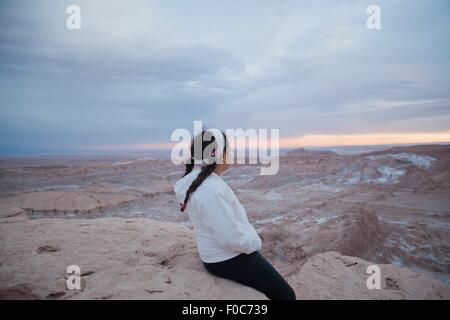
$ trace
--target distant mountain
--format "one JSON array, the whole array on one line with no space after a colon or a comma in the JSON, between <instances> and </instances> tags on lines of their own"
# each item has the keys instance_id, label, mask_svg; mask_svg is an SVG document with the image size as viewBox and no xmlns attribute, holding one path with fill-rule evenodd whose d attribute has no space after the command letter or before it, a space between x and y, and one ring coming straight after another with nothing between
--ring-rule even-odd
<instances>
[{"instance_id":1,"label":"distant mountain","mask_svg":"<svg viewBox=\"0 0 450 320\"><path fill-rule=\"evenodd\" d=\"M299 154L303 155L308 154L312 154L317 155L321 154L328 155L338 155L334 152L329 150L314 150L302 148L296 148L298 149L291 150L286 153L286 155L294 155Z\"/></svg>"},{"instance_id":2,"label":"distant mountain","mask_svg":"<svg viewBox=\"0 0 450 320\"><path fill-rule=\"evenodd\" d=\"M383 150L366 153L363 155L377 155L386 154L393 153L391 154L400 153L409 153L423 155L434 156L438 156L448 155L450 148L450 144L431 144L429 145L422 145L400 146L396 146Z\"/></svg>"}]
</instances>

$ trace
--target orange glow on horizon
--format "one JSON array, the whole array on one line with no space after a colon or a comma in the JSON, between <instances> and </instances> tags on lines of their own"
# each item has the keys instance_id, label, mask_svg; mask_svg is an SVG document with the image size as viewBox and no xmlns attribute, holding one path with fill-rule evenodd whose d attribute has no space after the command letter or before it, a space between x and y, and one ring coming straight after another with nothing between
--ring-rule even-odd
<instances>
[{"instance_id":1,"label":"orange glow on horizon","mask_svg":"<svg viewBox=\"0 0 450 320\"><path fill-rule=\"evenodd\" d=\"M450 130L446 131L430 133L386 133L364 134L342 134L338 135L324 134L314 134L297 137L285 137L280 138L280 148L315 147L338 146L384 145L385 144L413 144L436 143L450 143ZM167 143L126 144L99 145L89 146L82 146L81 148L87 150L112 151L140 151L163 150L169 150L178 143L174 142L169 142ZM242 146L242 143L238 143L238 145Z\"/></svg>"},{"instance_id":2,"label":"orange glow on horizon","mask_svg":"<svg viewBox=\"0 0 450 320\"><path fill-rule=\"evenodd\" d=\"M292 137L280 139L280 147L285 148L309 146L334 146L343 145L347 146L368 145L399 144L417 144L450 142L450 130L448 131L433 133L390 133L362 134L340 135L307 135L300 137Z\"/></svg>"}]
</instances>

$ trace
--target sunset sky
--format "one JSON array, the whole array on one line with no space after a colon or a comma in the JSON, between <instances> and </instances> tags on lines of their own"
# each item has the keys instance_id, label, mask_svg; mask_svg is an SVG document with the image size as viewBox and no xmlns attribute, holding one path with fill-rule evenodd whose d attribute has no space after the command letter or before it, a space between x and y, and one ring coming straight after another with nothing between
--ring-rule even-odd
<instances>
[{"instance_id":1,"label":"sunset sky","mask_svg":"<svg viewBox=\"0 0 450 320\"><path fill-rule=\"evenodd\" d=\"M207 127L280 129L281 147L450 142L450 46L447 38L450 33L450 2L446 0L332 1L266 0L234 1L151 1L77 0L65 1L37 0L31 1L1 0L0 8L0 154L21 154L88 151L146 150L171 148L170 135L175 128L192 129L194 120L202 120ZM81 8L81 30L66 29L67 5L76 4ZM381 9L381 30L368 30L366 7L376 3Z\"/></svg>"}]
</instances>

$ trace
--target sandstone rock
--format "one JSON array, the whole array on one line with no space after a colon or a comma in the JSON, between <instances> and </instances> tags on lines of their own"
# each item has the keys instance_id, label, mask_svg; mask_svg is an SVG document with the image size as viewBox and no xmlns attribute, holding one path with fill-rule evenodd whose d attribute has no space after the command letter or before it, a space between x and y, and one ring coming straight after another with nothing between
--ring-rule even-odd
<instances>
[{"instance_id":1,"label":"sandstone rock","mask_svg":"<svg viewBox=\"0 0 450 320\"><path fill-rule=\"evenodd\" d=\"M31 212L69 212L84 213L98 210L102 208L115 206L121 203L129 202L137 199L136 196L122 192L119 188L89 187L88 188L69 190L52 190L24 193L15 197L9 198L4 201L5 205L20 207L22 209Z\"/></svg>"},{"instance_id":2,"label":"sandstone rock","mask_svg":"<svg viewBox=\"0 0 450 320\"><path fill-rule=\"evenodd\" d=\"M192 230L179 224L145 219L102 218L87 220L44 219L20 221L0 225L0 298L29 299L265 299L264 295L253 289L208 274L199 260ZM382 290L369 290L366 286L366 268L370 263L360 259L341 255L336 252L327 252L310 257L301 268L286 278L301 299L450 299L449 288L430 276L387 265L381 265L382 275ZM65 269L70 265L77 265L81 268L82 291L67 290L65 280L68 275Z\"/></svg>"},{"instance_id":3,"label":"sandstone rock","mask_svg":"<svg viewBox=\"0 0 450 320\"><path fill-rule=\"evenodd\" d=\"M402 299L450 299L450 291L448 287L437 280L427 275L411 271L405 268L400 268L384 264L379 265L381 272L381 289L368 289L366 283L368 277L367 268L371 263L361 259L342 255L336 252L327 252L322 254L318 254L309 259L298 273L291 278L293 283L297 284L296 291L299 299L387 299L391 300Z\"/></svg>"}]
</instances>

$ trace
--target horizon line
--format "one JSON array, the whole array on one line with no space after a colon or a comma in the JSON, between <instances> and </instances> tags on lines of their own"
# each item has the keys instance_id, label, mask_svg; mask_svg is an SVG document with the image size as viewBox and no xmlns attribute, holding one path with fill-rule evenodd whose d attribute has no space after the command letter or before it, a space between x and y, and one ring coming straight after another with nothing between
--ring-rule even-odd
<instances>
[{"instance_id":1,"label":"horizon line","mask_svg":"<svg viewBox=\"0 0 450 320\"><path fill-rule=\"evenodd\" d=\"M279 149L313 148L354 147L366 147L405 145L442 144L450 143L450 130L447 131L422 133L392 133L384 134L380 133L362 134L343 134L339 135L321 134L317 134L305 135L300 137L296 136L286 137L279 139ZM97 145L80 145L73 147L10 147L11 150L17 149L23 152L3 152L0 148L0 155L9 157L13 156L40 155L56 155L54 154L66 155L94 153L103 153L122 154L131 153L160 152L169 151L180 142L172 142L168 143L117 144ZM235 149L251 149L250 144L246 144L238 141Z\"/></svg>"},{"instance_id":2,"label":"horizon line","mask_svg":"<svg viewBox=\"0 0 450 320\"><path fill-rule=\"evenodd\" d=\"M450 143L450 130L436 132L408 133L379 133L357 134L309 134L301 136L288 136L280 139L279 148L285 148L316 147L355 146L370 146L396 144L413 144L436 143ZM161 143L124 144L95 145L79 146L79 150L92 151L159 151L170 150L180 142L173 142ZM248 148L243 140L237 141L237 148Z\"/></svg>"}]
</instances>

